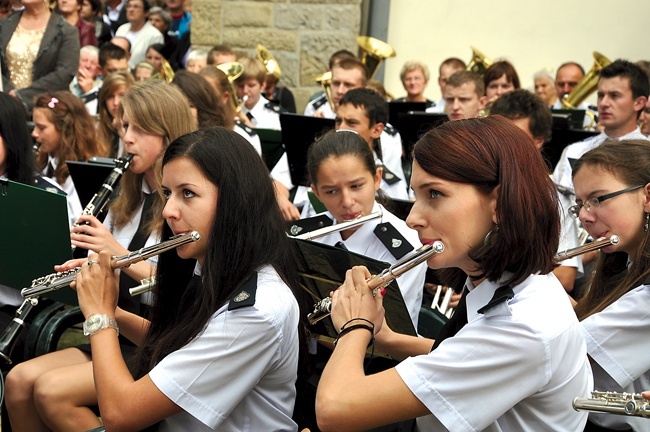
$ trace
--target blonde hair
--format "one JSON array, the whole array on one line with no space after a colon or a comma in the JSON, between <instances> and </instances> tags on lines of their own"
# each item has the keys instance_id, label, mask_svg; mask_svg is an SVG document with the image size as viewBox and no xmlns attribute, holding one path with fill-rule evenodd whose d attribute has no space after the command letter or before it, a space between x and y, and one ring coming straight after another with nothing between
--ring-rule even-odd
<instances>
[{"instance_id":1,"label":"blonde hair","mask_svg":"<svg viewBox=\"0 0 650 432\"><path fill-rule=\"evenodd\" d=\"M112 96L123 86L128 93L129 88L134 84L134 78L129 72L119 71L111 74L105 79L99 92L99 122L97 134L99 142L105 147L112 150L112 143L114 135L117 132L113 126L113 117L106 106L107 99ZM118 157L122 155L112 155Z\"/></svg>"},{"instance_id":2,"label":"blonde hair","mask_svg":"<svg viewBox=\"0 0 650 432\"><path fill-rule=\"evenodd\" d=\"M128 94L123 97L119 112L120 120L125 114L129 117L130 123L146 133L161 137L163 141L163 149L155 167L157 187L160 183L160 166L162 155L170 143L181 136L196 130L196 123L189 107L189 103L183 93L176 87L159 80L152 80L134 84ZM139 204L144 198L141 186L144 174L136 174L129 170L125 173L121 182L121 194L111 207L115 216L115 226L121 227L131 220ZM158 192L152 208L153 215L160 215L163 205L162 196ZM147 233L157 230L162 226L162 218L154 217L147 228Z\"/></svg>"}]
</instances>

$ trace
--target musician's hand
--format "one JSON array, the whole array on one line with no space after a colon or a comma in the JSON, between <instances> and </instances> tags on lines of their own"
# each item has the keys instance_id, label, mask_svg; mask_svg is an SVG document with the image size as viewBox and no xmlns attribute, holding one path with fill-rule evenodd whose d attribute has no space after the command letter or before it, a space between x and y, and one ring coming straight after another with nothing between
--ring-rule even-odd
<instances>
[{"instance_id":1,"label":"musician's hand","mask_svg":"<svg viewBox=\"0 0 650 432\"><path fill-rule=\"evenodd\" d=\"M336 329L340 329L345 323L354 318L364 318L374 323L375 327L375 334L379 333L382 327L384 320L383 297L379 289L374 297L372 292L365 280L371 276L367 268L362 266L357 266L347 271L344 284L336 291L332 293L332 320Z\"/></svg>"},{"instance_id":2,"label":"musician's hand","mask_svg":"<svg viewBox=\"0 0 650 432\"><path fill-rule=\"evenodd\" d=\"M80 258L78 259L72 259L65 262L59 265L54 265L54 270L57 272L61 272L69 270L80 267L85 264L88 260L87 258Z\"/></svg>"},{"instance_id":3,"label":"musician's hand","mask_svg":"<svg viewBox=\"0 0 650 432\"><path fill-rule=\"evenodd\" d=\"M325 114L324 112L320 111L315 111L312 115L313 117L324 118Z\"/></svg>"},{"instance_id":4,"label":"musician's hand","mask_svg":"<svg viewBox=\"0 0 650 432\"><path fill-rule=\"evenodd\" d=\"M650 400L650 390L646 391L645 390L642 394L642 395L645 399Z\"/></svg>"},{"instance_id":5,"label":"musician's hand","mask_svg":"<svg viewBox=\"0 0 650 432\"><path fill-rule=\"evenodd\" d=\"M454 291L451 297L449 304L449 308L456 308L462 296L462 294L459 294ZM447 289L451 289L453 288L447 287Z\"/></svg>"},{"instance_id":6,"label":"musician's hand","mask_svg":"<svg viewBox=\"0 0 650 432\"><path fill-rule=\"evenodd\" d=\"M94 263L91 265L83 265L81 270L76 277L76 289L80 308L85 318L92 314L107 314L114 317L116 312L119 288L119 283L116 272L111 267L111 254L104 251L97 255L93 254L89 256L89 263Z\"/></svg>"},{"instance_id":7,"label":"musician's hand","mask_svg":"<svg viewBox=\"0 0 650 432\"><path fill-rule=\"evenodd\" d=\"M288 199L283 197L279 195L275 195L283 217L286 221L296 220L300 219L300 213L295 205Z\"/></svg>"},{"instance_id":8,"label":"musician's hand","mask_svg":"<svg viewBox=\"0 0 650 432\"><path fill-rule=\"evenodd\" d=\"M120 256L128 253L128 250L121 246L106 227L94 216L84 215L79 218L79 226L72 227L71 232L71 242L74 246L89 250L98 253L101 251L107 251L114 256Z\"/></svg>"}]
</instances>

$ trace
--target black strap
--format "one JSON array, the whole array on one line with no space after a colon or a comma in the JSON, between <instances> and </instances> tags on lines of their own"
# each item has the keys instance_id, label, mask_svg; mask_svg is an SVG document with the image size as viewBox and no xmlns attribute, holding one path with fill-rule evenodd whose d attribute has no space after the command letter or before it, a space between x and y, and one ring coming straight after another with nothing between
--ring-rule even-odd
<instances>
[{"instance_id":1,"label":"black strap","mask_svg":"<svg viewBox=\"0 0 650 432\"><path fill-rule=\"evenodd\" d=\"M54 178L55 176L55 169L51 161L52 160L48 161L47 167L44 176L50 178Z\"/></svg>"},{"instance_id":2,"label":"black strap","mask_svg":"<svg viewBox=\"0 0 650 432\"><path fill-rule=\"evenodd\" d=\"M496 289L494 294L492 298L486 305L481 308L477 310L477 312L483 314L489 310L497 305L513 298L515 294L509 284Z\"/></svg>"},{"instance_id":3,"label":"black strap","mask_svg":"<svg viewBox=\"0 0 650 432\"><path fill-rule=\"evenodd\" d=\"M247 112L246 115L248 118L248 119L252 121L254 118L254 116L249 112Z\"/></svg>"},{"instance_id":4,"label":"black strap","mask_svg":"<svg viewBox=\"0 0 650 432\"><path fill-rule=\"evenodd\" d=\"M342 241L340 241L336 243L334 246L347 251L348 249Z\"/></svg>"},{"instance_id":5,"label":"black strap","mask_svg":"<svg viewBox=\"0 0 650 432\"><path fill-rule=\"evenodd\" d=\"M153 217L151 209L155 199L155 193L145 194L140 221L136 232L128 246L128 251L134 251L140 249L145 245L149 235L146 230L146 227ZM128 289L139 285L141 283L133 279L121 270L119 279L120 295L117 303L121 308L133 313L139 313L139 297L130 295Z\"/></svg>"}]
</instances>

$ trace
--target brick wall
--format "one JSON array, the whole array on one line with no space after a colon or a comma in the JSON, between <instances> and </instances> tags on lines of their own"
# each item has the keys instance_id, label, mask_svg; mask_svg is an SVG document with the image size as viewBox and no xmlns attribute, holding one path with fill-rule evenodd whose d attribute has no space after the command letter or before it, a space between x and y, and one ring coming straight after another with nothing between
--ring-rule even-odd
<instances>
[{"instance_id":1,"label":"brick wall","mask_svg":"<svg viewBox=\"0 0 650 432\"><path fill-rule=\"evenodd\" d=\"M259 0L255 1L233 0L192 0L192 46L208 48L216 44L227 43L237 51L244 51L254 56L257 43L263 44L277 59L282 69L281 85L289 86L295 97L298 111L302 112L311 94L320 90L313 78L326 71L329 56L337 50L345 48L357 54L356 38L359 34L361 19L361 0Z\"/></svg>"}]
</instances>

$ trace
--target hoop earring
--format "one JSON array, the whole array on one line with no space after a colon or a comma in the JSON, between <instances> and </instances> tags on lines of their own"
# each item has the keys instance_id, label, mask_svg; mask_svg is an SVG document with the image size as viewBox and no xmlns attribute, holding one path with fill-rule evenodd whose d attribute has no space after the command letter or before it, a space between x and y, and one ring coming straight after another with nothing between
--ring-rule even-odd
<instances>
[{"instance_id":1,"label":"hoop earring","mask_svg":"<svg viewBox=\"0 0 650 432\"><path fill-rule=\"evenodd\" d=\"M499 232L499 226L500 225L496 224L495 228L487 233L484 239L484 246L486 246L493 241L493 237Z\"/></svg>"},{"instance_id":2,"label":"hoop earring","mask_svg":"<svg viewBox=\"0 0 650 432\"><path fill-rule=\"evenodd\" d=\"M644 228L644 232L648 232L648 231L650 227L650 214L649 212L645 212L645 219Z\"/></svg>"}]
</instances>

